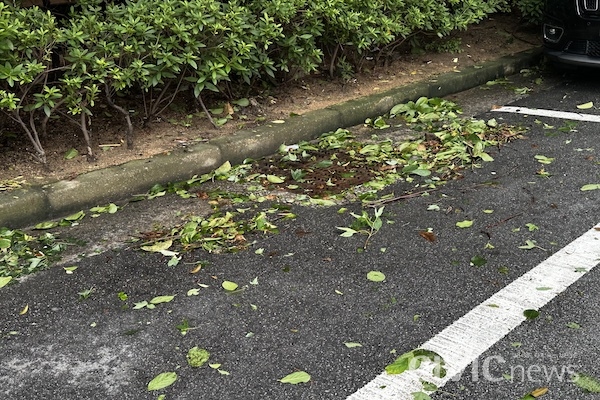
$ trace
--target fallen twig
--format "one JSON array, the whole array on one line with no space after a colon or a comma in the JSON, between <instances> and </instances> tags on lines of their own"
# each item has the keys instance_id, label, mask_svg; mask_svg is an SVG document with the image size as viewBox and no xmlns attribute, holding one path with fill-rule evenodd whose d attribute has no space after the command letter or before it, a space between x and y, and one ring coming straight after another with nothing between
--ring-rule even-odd
<instances>
[{"instance_id":1,"label":"fallen twig","mask_svg":"<svg viewBox=\"0 0 600 400\"><path fill-rule=\"evenodd\" d=\"M487 225L485 228L490 228L498 226L507 222L510 220L515 218L523 214L524 213L520 212L509 217L492 224Z\"/></svg>"}]
</instances>

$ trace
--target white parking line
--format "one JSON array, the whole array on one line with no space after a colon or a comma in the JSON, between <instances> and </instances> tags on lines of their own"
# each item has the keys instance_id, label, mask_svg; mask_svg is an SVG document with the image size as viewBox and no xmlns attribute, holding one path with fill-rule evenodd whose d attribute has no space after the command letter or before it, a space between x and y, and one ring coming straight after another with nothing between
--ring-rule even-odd
<instances>
[{"instance_id":1,"label":"white parking line","mask_svg":"<svg viewBox=\"0 0 600 400\"><path fill-rule=\"evenodd\" d=\"M524 107L505 106L493 109L490 111L499 112L504 112L522 114L548 117L555 118L572 120L594 122L600 122L600 115L587 114L568 112L552 110L540 109L533 109Z\"/></svg>"},{"instance_id":2,"label":"white parking line","mask_svg":"<svg viewBox=\"0 0 600 400\"><path fill-rule=\"evenodd\" d=\"M391 375L384 372L348 398L354 400L401 399L413 399L411 393L422 391L421 378L440 387L455 377L459 377L461 372L493 345L526 320L523 311L527 309L539 309L600 263L600 226L593 228L483 302L428 341L422 344L421 348L433 351L440 355L446 363L447 375L443 378L436 378L431 375L432 368L422 366L415 370L408 370L401 374Z\"/></svg>"}]
</instances>

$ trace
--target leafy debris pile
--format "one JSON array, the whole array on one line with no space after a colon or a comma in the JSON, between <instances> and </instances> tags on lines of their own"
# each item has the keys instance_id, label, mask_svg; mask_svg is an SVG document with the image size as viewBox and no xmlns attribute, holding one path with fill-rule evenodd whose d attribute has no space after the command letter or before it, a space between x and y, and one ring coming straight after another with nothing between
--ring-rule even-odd
<instances>
[{"instance_id":1,"label":"leafy debris pile","mask_svg":"<svg viewBox=\"0 0 600 400\"><path fill-rule=\"evenodd\" d=\"M415 175L426 178L426 183L437 183L460 177L460 171L468 166L476 166L479 161L494 161L485 149L507 142L520 134L519 130L499 124L493 118L489 121L461 118L459 105L443 99L421 97L417 101L396 105L387 116L365 121L375 129L391 128L391 123L404 123L412 129L424 133L416 139L395 143L391 140L385 140L374 143L364 143L356 140L349 130L341 129L323 135L317 142L302 142L296 145L282 145L275 156L251 163L251 168L240 166L238 170L247 169L245 181L257 181L269 189L277 186L295 192L323 198L342 193L359 185L378 190L395 181L403 179L411 182Z\"/></svg>"},{"instance_id":2,"label":"leafy debris pile","mask_svg":"<svg viewBox=\"0 0 600 400\"><path fill-rule=\"evenodd\" d=\"M50 233L45 233L37 237L28 234L19 230L13 230L6 228L0 228L0 277L18 277L22 275L29 274L47 268L52 260L65 248L65 244L58 241L54 235Z\"/></svg>"}]
</instances>

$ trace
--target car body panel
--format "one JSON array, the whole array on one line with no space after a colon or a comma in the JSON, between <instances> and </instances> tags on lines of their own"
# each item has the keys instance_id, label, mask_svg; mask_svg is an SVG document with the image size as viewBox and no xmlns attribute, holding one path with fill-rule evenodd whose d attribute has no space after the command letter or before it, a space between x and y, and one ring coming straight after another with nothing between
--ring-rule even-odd
<instances>
[{"instance_id":1,"label":"car body panel","mask_svg":"<svg viewBox=\"0 0 600 400\"><path fill-rule=\"evenodd\" d=\"M600 0L546 0L543 27L544 49L546 55L550 61L565 65L579 66L600 67Z\"/></svg>"}]
</instances>

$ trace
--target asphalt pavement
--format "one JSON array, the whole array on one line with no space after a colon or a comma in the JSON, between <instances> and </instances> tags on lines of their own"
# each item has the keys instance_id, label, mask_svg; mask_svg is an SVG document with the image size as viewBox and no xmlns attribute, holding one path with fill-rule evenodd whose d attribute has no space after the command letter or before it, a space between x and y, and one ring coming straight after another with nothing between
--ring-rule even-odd
<instances>
[{"instance_id":1,"label":"asphalt pavement","mask_svg":"<svg viewBox=\"0 0 600 400\"><path fill-rule=\"evenodd\" d=\"M278 221L279 235L253 235L251 249L233 254L211 254L198 250L184 254L178 266L167 266L168 257L140 251L126 240L135 232L172 224L188 213L207 214L211 209L207 201L167 196L128 205L117 213L83 221L78 226L59 230L62 236L77 235L88 242L88 247L72 250L66 266L78 266L71 274L60 266L33 275L0 289L0 393L6 399L155 399L162 395L167 399L281 399L406 398L393 381L378 394L359 394L399 355L417 348L553 255L586 232L598 225L600 190L580 191L584 185L600 183L595 123L582 122L570 126L564 120L490 112L494 104L582 112L577 105L596 100L600 82L592 77L549 75L529 95L517 94L510 88L494 88L498 96L491 96L487 86L453 97L483 118L529 127L523 138L489 152L495 160L465 172L463 179L452 181L428 195L386 203L382 226L362 252L365 236L341 237L337 227L352 224L350 211L361 213L361 203L344 204L349 212L339 213L339 207L313 207L289 203L296 219ZM582 277L541 307L537 318L523 322L473 360L460 379L448 382L431 398L474 399L519 399L535 389L548 388L542 399L581 399L594 398L565 377L580 372L600 379L595 360L600 341L598 334L598 271L588 267L577 271ZM186 355L195 345L210 352L209 362L198 369L188 365ZM164 389L148 392L148 382L163 372L175 372L178 380ZM457 343L467 352L487 330L485 319ZM278 381L289 374L301 371L310 374L310 382L293 385ZM158 296L174 296L171 301L157 304L154 309L134 309L135 304ZM415 183L398 182L385 190L400 194L414 189ZM541 368L569 369L564 377L545 377ZM230 294L221 287L224 281L236 282L242 290ZM382 271L386 280L377 283L366 278L370 271ZM430 227L438 239L431 243L418 234ZM200 261L206 266L195 275L188 272ZM456 222L473 220L470 228L458 228ZM600 246L592 241L587 250L596 255ZM540 164L538 155L555 159L549 164ZM485 260L484 265L473 265L474 256ZM86 299L78 293L93 288ZM522 248L529 241L535 241L535 247ZM600 114L594 107L584 112ZM543 167L549 176L538 174Z\"/></svg>"}]
</instances>

